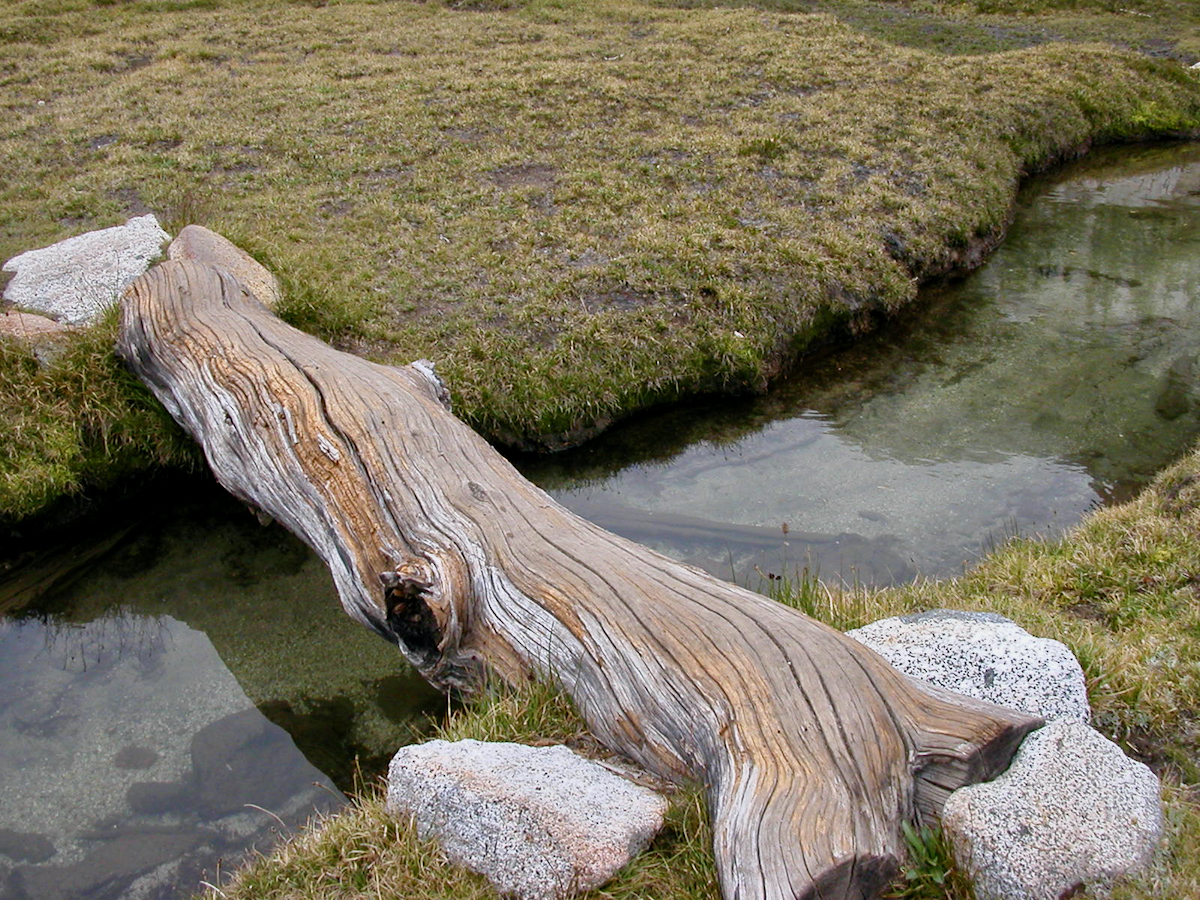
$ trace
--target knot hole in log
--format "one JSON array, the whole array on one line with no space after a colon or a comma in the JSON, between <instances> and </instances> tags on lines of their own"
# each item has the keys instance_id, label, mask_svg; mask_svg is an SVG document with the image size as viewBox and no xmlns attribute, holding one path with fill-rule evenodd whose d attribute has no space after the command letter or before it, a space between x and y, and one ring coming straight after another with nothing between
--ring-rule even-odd
<instances>
[{"instance_id":1,"label":"knot hole in log","mask_svg":"<svg viewBox=\"0 0 1200 900\"><path fill-rule=\"evenodd\" d=\"M436 577L431 566L423 560L411 559L393 570L380 573L379 578L384 590L384 608L388 626L410 652L421 659L423 665L430 666L436 662L443 636L442 629L429 602L433 597Z\"/></svg>"},{"instance_id":2,"label":"knot hole in log","mask_svg":"<svg viewBox=\"0 0 1200 900\"><path fill-rule=\"evenodd\" d=\"M468 609L471 593L469 571L464 558L448 550L409 558L391 570L380 572L378 577L383 590L383 606L387 626L410 660L426 677L439 684L470 692L482 682L482 661L474 649L461 645L468 625Z\"/></svg>"}]
</instances>

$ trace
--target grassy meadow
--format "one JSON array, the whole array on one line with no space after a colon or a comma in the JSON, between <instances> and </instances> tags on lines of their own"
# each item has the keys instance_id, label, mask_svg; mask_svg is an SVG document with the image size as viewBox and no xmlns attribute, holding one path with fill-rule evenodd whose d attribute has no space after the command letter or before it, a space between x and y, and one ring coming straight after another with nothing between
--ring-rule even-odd
<instances>
[{"instance_id":1,"label":"grassy meadow","mask_svg":"<svg viewBox=\"0 0 1200 900\"><path fill-rule=\"evenodd\" d=\"M1021 175L1102 142L1192 134L1200 125L1200 82L1181 65L1200 55L1195 10L1186 0L1147 0L1134 12L1108 3L1061 2L1039 17L1021 3L767 2L757 6L683 8L635 0L444 3L261 0L13 0L0 8L0 258L153 210L171 232L197 221L225 234L267 264L285 282L284 318L341 346L385 362L432 358L451 386L458 413L492 439L515 445L552 447L578 440L632 410L702 391L755 391L814 346L858 332L914 300L919 281L976 262L1001 235ZM108 353L72 353L57 366L38 367L28 352L6 346L0 358L0 514L12 519L38 512L63 495L103 487L131 471L193 459Z\"/></svg>"},{"instance_id":2,"label":"grassy meadow","mask_svg":"<svg viewBox=\"0 0 1200 900\"><path fill-rule=\"evenodd\" d=\"M1184 68L1200 58L1200 8L1191 0L683 0L467 0L461 4L397 0L9 0L0 7L0 259L151 210L172 233L194 221L230 236L282 278L285 318L341 347L387 363L432 358L451 387L457 412L492 440L522 447L554 447L580 440L628 412L699 392L758 392L789 365L822 365L819 347L857 335L916 301L920 282L976 264L1002 236L1021 177L1101 143L1200 135L1200 78ZM1012 542L963 578L874 592L836 590L801 576L775 588L777 597L843 629L898 612L937 607L995 610L1072 647L1084 665L1098 728L1157 769L1166 786L1170 836L1160 864L1142 880L1118 887L1118 898L1200 897L1200 588L1200 455L1189 455L1132 503L1099 512L1058 542ZM47 365L20 343L0 339L0 520L11 524L157 468L199 465L198 454L114 357L115 316L72 335L63 354ZM494 895L386 815L369 785L351 810L256 862L211 898L480 898ZM599 897L677 900L717 896L699 795L681 791L664 835ZM495 695L450 717L445 736L591 743L581 722L550 689ZM964 900L970 891L929 845L893 896Z\"/></svg>"}]
</instances>

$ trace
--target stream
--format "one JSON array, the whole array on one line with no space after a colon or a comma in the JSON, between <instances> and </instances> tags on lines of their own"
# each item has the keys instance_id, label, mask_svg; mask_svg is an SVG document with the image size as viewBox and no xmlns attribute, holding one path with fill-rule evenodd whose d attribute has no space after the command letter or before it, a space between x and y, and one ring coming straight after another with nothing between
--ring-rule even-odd
<instances>
[{"instance_id":1,"label":"stream","mask_svg":"<svg viewBox=\"0 0 1200 900\"><path fill-rule=\"evenodd\" d=\"M1129 497L1193 442L1200 429L1196 338L1200 323L1200 145L1106 150L1032 183L1022 191L1011 233L982 269L959 281L929 289L919 313L836 354L815 361L764 397L691 403L639 416L575 451L526 463L524 472L562 503L600 525L752 587L763 573L786 574L806 566L825 580L873 584L955 575L1009 536L1058 534L1095 506Z\"/></svg>"},{"instance_id":2,"label":"stream","mask_svg":"<svg viewBox=\"0 0 1200 900\"><path fill-rule=\"evenodd\" d=\"M967 278L928 290L919 310L850 348L820 356L764 397L703 399L634 417L582 448L547 458L515 460L526 475L579 514L671 555L744 583L806 567L824 579L875 585L957 573L1010 535L1055 535L1098 505L1129 497L1200 435L1196 337L1200 328L1200 144L1105 151L1032 183L1022 192L1010 236L984 267ZM314 814L338 809L357 778L374 779L399 745L422 737L447 703L412 674L393 648L342 614L323 563L279 526L265 527L206 478L162 481L0 574L0 900L177 900L215 882L253 848L265 849Z\"/></svg>"}]
</instances>

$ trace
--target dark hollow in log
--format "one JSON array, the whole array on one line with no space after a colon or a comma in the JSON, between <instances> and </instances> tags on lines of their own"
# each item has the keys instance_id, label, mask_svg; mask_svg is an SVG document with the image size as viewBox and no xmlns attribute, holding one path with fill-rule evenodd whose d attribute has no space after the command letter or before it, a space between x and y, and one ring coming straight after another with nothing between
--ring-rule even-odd
<instances>
[{"instance_id":1,"label":"dark hollow in log","mask_svg":"<svg viewBox=\"0 0 1200 900\"><path fill-rule=\"evenodd\" d=\"M552 679L571 695L599 740L662 776L707 784L719 878L726 899L874 897L896 871L903 851L899 823L917 816L936 816L948 791L1002 771L1023 736L1041 722L1030 716L920 686L850 639L813 619L600 529L559 506L449 412L440 386L426 363L389 368L340 352L285 324L262 307L230 274L193 262L166 262L136 281L123 300L119 349L125 360L201 445L219 481L234 494L273 516L311 545L328 562L346 612L387 638L436 686L471 690L489 668L513 683L532 677Z\"/></svg>"}]
</instances>

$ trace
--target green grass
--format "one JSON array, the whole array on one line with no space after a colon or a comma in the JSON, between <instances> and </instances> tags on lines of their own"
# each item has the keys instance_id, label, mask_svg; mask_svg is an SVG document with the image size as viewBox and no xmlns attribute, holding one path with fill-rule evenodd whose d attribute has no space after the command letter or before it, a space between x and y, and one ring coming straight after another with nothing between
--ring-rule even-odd
<instances>
[{"instance_id":1,"label":"green grass","mask_svg":"<svg viewBox=\"0 0 1200 900\"><path fill-rule=\"evenodd\" d=\"M176 428L163 408L119 362L115 354L116 316L110 313L98 326L73 333L45 364L28 348L18 343L0 340L0 495L7 501L0 509L0 523L10 524L49 507L55 500L88 486L94 489L113 486L123 478L153 466L189 467L199 464L198 448Z\"/></svg>"},{"instance_id":2,"label":"green grass","mask_svg":"<svg viewBox=\"0 0 1200 900\"><path fill-rule=\"evenodd\" d=\"M1116 48L1113 42L1191 59L1182 47L1200 19L1191 5L1161 1L1148 21L1096 4L981 13L969 3L763 2L754 7L685 9L633 0L532 0L471 8L390 0L379 2L18 0L1 8L0 258L150 209L174 229L198 220L245 246L283 279L285 318L341 346L383 361L432 358L448 380L459 413L491 439L554 446L634 410L702 391L756 391L813 345L859 331L914 300L919 281L955 267L1001 235L1021 176L1100 142L1190 133L1200 125L1200 83L1179 64ZM57 496L111 480L94 448L85 398L52 410L11 385L19 365L6 376L3 416L27 416L34 432L1 449L0 514L23 515ZM179 457L168 425L160 424L105 449L114 472L170 463ZM113 429L125 433L144 407L135 387L118 380ZM94 356L88 382L114 377L110 359Z\"/></svg>"}]
</instances>

